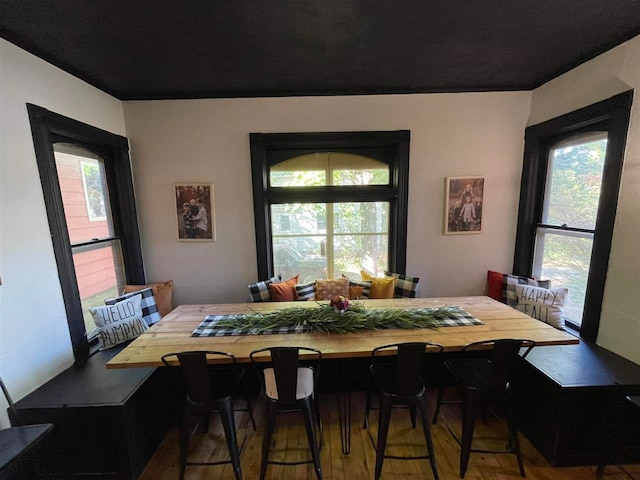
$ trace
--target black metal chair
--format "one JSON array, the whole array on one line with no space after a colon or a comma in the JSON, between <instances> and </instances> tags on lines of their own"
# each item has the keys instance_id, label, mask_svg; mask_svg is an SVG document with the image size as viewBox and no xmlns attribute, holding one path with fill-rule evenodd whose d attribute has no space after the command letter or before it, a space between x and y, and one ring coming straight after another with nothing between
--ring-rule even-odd
<instances>
[{"instance_id":1,"label":"black metal chair","mask_svg":"<svg viewBox=\"0 0 640 480\"><path fill-rule=\"evenodd\" d=\"M377 445L369 431L369 436L376 451L375 480L380 479L384 458L406 460L429 459L434 478L438 480L438 475L432 438L426 411L425 394L425 388L422 376L426 352L434 352L439 355L443 352L443 345L425 342L410 342L379 346L372 351L370 370L380 398L380 407ZM392 408L397 406L408 407L412 426L416 427L416 410L420 417L428 452L427 456L397 456L385 455L386 446ZM363 428L368 429L368 417L371 409L372 391L367 392L365 418ZM395 351L396 357L390 357ZM394 363L387 360L394 358Z\"/></svg>"},{"instance_id":2,"label":"black metal chair","mask_svg":"<svg viewBox=\"0 0 640 480\"><path fill-rule=\"evenodd\" d=\"M457 437L447 422L444 423L461 447L460 466L460 478L464 478L468 465L470 452L485 453L512 453L516 455L521 476L526 477L519 443L517 422L511 400L511 387L519 356L524 359L535 345L534 341L523 339L502 339L496 340L476 342L466 345L463 349L463 358L446 360L444 364L457 380L462 401L443 402L443 386L439 390L436 410L432 422L436 424L441 404L456 403L463 403L462 439ZM490 402L501 402L507 406L507 427L509 435L509 443L506 450L499 451L471 449L476 417L479 412L484 416ZM467 352L491 349L491 359L483 358L468 358ZM519 354L524 347L524 352Z\"/></svg>"},{"instance_id":3,"label":"black metal chair","mask_svg":"<svg viewBox=\"0 0 640 480\"><path fill-rule=\"evenodd\" d=\"M188 351L166 354L160 358L166 366L179 366L186 391L186 404L180 420L179 431L180 453L179 459L180 463L179 480L183 480L187 466L206 466L232 463L236 480L241 480L240 450L238 447L234 416L233 395L236 391L244 374L244 370L237 367L235 357L230 353L214 351ZM208 431L209 418L212 413L219 413L224 431L226 441L230 456L230 460L214 462L188 462L188 448L190 440L197 427L204 422L204 430ZM246 396L247 409L238 409L238 411L248 411L255 431L256 427L251 406ZM212 357L225 365L216 368L209 368L208 357Z\"/></svg>"},{"instance_id":4,"label":"black metal chair","mask_svg":"<svg viewBox=\"0 0 640 480\"><path fill-rule=\"evenodd\" d=\"M25 424L19 414L3 381L0 376L0 387L8 403L11 421L14 426L0 430L0 475L0 479L32 479L37 477L37 468L33 465L33 459L37 457L43 447L46 447L47 440L54 426L50 423L42 424Z\"/></svg>"},{"instance_id":5,"label":"black metal chair","mask_svg":"<svg viewBox=\"0 0 640 480\"><path fill-rule=\"evenodd\" d=\"M305 347L273 347L256 350L250 353L251 360L258 371L258 375L265 393L267 404L267 425L263 440L260 479L264 480L268 464L289 465L296 465L312 463L318 480L322 480L322 474L320 462L320 449L322 441L322 425L320 417L319 406L315 393L322 354L319 350ZM295 462L269 461L270 441L275 428L277 413L298 412L302 413L312 458L312 460ZM263 353L269 353L271 365L264 368L265 363L260 361ZM300 351L304 354L307 365L300 365ZM319 432L316 432L314 421L314 410Z\"/></svg>"},{"instance_id":6,"label":"black metal chair","mask_svg":"<svg viewBox=\"0 0 640 480\"><path fill-rule=\"evenodd\" d=\"M616 456L616 451L619 446L619 437L622 426L623 419L621 418L622 414L620 406L615 406L613 415L616 425L614 429L615 430L611 438L604 442L602 450L605 458L602 459L596 469L595 475L597 480L601 480L604 476L605 470L609 461ZM625 397L625 401L640 413L640 396L630 395ZM637 478L622 465L618 465L618 467L629 479L634 480Z\"/></svg>"}]
</instances>

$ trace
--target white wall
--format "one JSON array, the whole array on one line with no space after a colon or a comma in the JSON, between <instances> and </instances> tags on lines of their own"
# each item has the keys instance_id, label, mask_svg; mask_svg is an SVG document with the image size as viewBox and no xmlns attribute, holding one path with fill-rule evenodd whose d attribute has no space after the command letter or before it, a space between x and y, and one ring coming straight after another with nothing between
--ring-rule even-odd
<instances>
[{"instance_id":1,"label":"white wall","mask_svg":"<svg viewBox=\"0 0 640 480\"><path fill-rule=\"evenodd\" d=\"M640 95L640 35L631 40L532 91L530 126L594 103L630 89L636 89L629 127L622 179L602 311L602 315L597 343L635 362L640 363Z\"/></svg>"},{"instance_id":2,"label":"white wall","mask_svg":"<svg viewBox=\"0 0 640 480\"><path fill-rule=\"evenodd\" d=\"M511 272L523 147L523 132L529 113L530 92L243 99L124 102L127 134L130 140L139 218L148 280L174 279L176 303L246 301L248 283L257 280L250 165L249 133L322 131L411 130L407 273L421 277L420 296L484 294L487 268ZM173 183L183 181L211 181L215 183L217 243L182 243L177 241ZM484 231L481 235L442 235L444 176L486 175Z\"/></svg>"},{"instance_id":3,"label":"white wall","mask_svg":"<svg viewBox=\"0 0 640 480\"><path fill-rule=\"evenodd\" d=\"M28 102L117 134L124 135L124 122L121 102L5 41L0 39L0 273L3 282L0 288L0 373L15 400L21 398L72 364L73 358L65 312L40 183L26 106ZM0 428L8 426L4 400L0 395Z\"/></svg>"}]
</instances>

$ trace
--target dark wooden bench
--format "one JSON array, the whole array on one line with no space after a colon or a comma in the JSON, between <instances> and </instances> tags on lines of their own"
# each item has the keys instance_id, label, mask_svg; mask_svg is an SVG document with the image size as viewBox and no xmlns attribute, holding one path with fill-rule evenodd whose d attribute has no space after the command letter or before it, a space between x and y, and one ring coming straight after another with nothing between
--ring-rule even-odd
<instances>
[{"instance_id":1,"label":"dark wooden bench","mask_svg":"<svg viewBox=\"0 0 640 480\"><path fill-rule=\"evenodd\" d=\"M625 395L640 395L640 366L600 347L582 341L580 345L535 347L522 363L516 387L517 406L520 420L520 430L553 466L597 465L602 459L603 445L614 440L619 442L615 462L606 463L640 463L640 420L638 413L625 400Z\"/></svg>"},{"instance_id":2,"label":"dark wooden bench","mask_svg":"<svg viewBox=\"0 0 640 480\"><path fill-rule=\"evenodd\" d=\"M116 348L94 354L84 364L72 366L15 404L18 413L24 424L49 423L55 424L46 450L39 455L37 469L39 474L56 478L126 480L136 479L163 439L177 411L177 394L166 369L142 368L119 370L107 370L104 364L121 349Z\"/></svg>"}]
</instances>

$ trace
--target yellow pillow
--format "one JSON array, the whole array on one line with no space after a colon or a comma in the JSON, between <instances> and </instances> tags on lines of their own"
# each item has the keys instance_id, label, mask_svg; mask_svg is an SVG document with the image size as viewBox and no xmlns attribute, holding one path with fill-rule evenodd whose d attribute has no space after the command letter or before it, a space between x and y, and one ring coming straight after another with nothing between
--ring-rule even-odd
<instances>
[{"instance_id":1,"label":"yellow pillow","mask_svg":"<svg viewBox=\"0 0 640 480\"><path fill-rule=\"evenodd\" d=\"M315 287L316 291L315 296L315 300L330 300L337 296L341 296L348 297L349 293L349 279L345 277L346 278L316 280Z\"/></svg>"},{"instance_id":2,"label":"yellow pillow","mask_svg":"<svg viewBox=\"0 0 640 480\"><path fill-rule=\"evenodd\" d=\"M394 298L395 288L397 280L397 277L391 277L379 278L371 276L372 275L363 270L361 274L363 280L372 282L371 290L368 299L390 299Z\"/></svg>"}]
</instances>

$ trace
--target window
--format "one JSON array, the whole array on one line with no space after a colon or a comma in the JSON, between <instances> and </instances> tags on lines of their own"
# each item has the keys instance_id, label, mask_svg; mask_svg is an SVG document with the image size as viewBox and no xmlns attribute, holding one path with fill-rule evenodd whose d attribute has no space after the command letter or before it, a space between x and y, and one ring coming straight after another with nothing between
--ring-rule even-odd
<instances>
[{"instance_id":1,"label":"window","mask_svg":"<svg viewBox=\"0 0 640 480\"><path fill-rule=\"evenodd\" d=\"M258 269L261 279L280 273L285 279L300 274L301 283L321 278L335 278L343 274L358 278L362 268L377 274L389 269L403 274L406 260L406 232L409 131L396 132L325 133L301 134L251 134Z\"/></svg>"},{"instance_id":2,"label":"window","mask_svg":"<svg viewBox=\"0 0 640 480\"><path fill-rule=\"evenodd\" d=\"M128 144L126 139L53 113L33 105L28 105L37 160L68 321L76 361L83 361L89 354L95 327L89 308L104 304L104 299L118 294L126 283L144 284L144 279L128 152Z\"/></svg>"},{"instance_id":3,"label":"window","mask_svg":"<svg viewBox=\"0 0 640 480\"><path fill-rule=\"evenodd\" d=\"M584 339L596 341L615 216L632 94L628 92L569 114L528 128L525 137L525 154L522 179L514 269L515 274L551 279L553 287L566 287L570 291L565 313L567 323L580 330Z\"/></svg>"}]
</instances>

